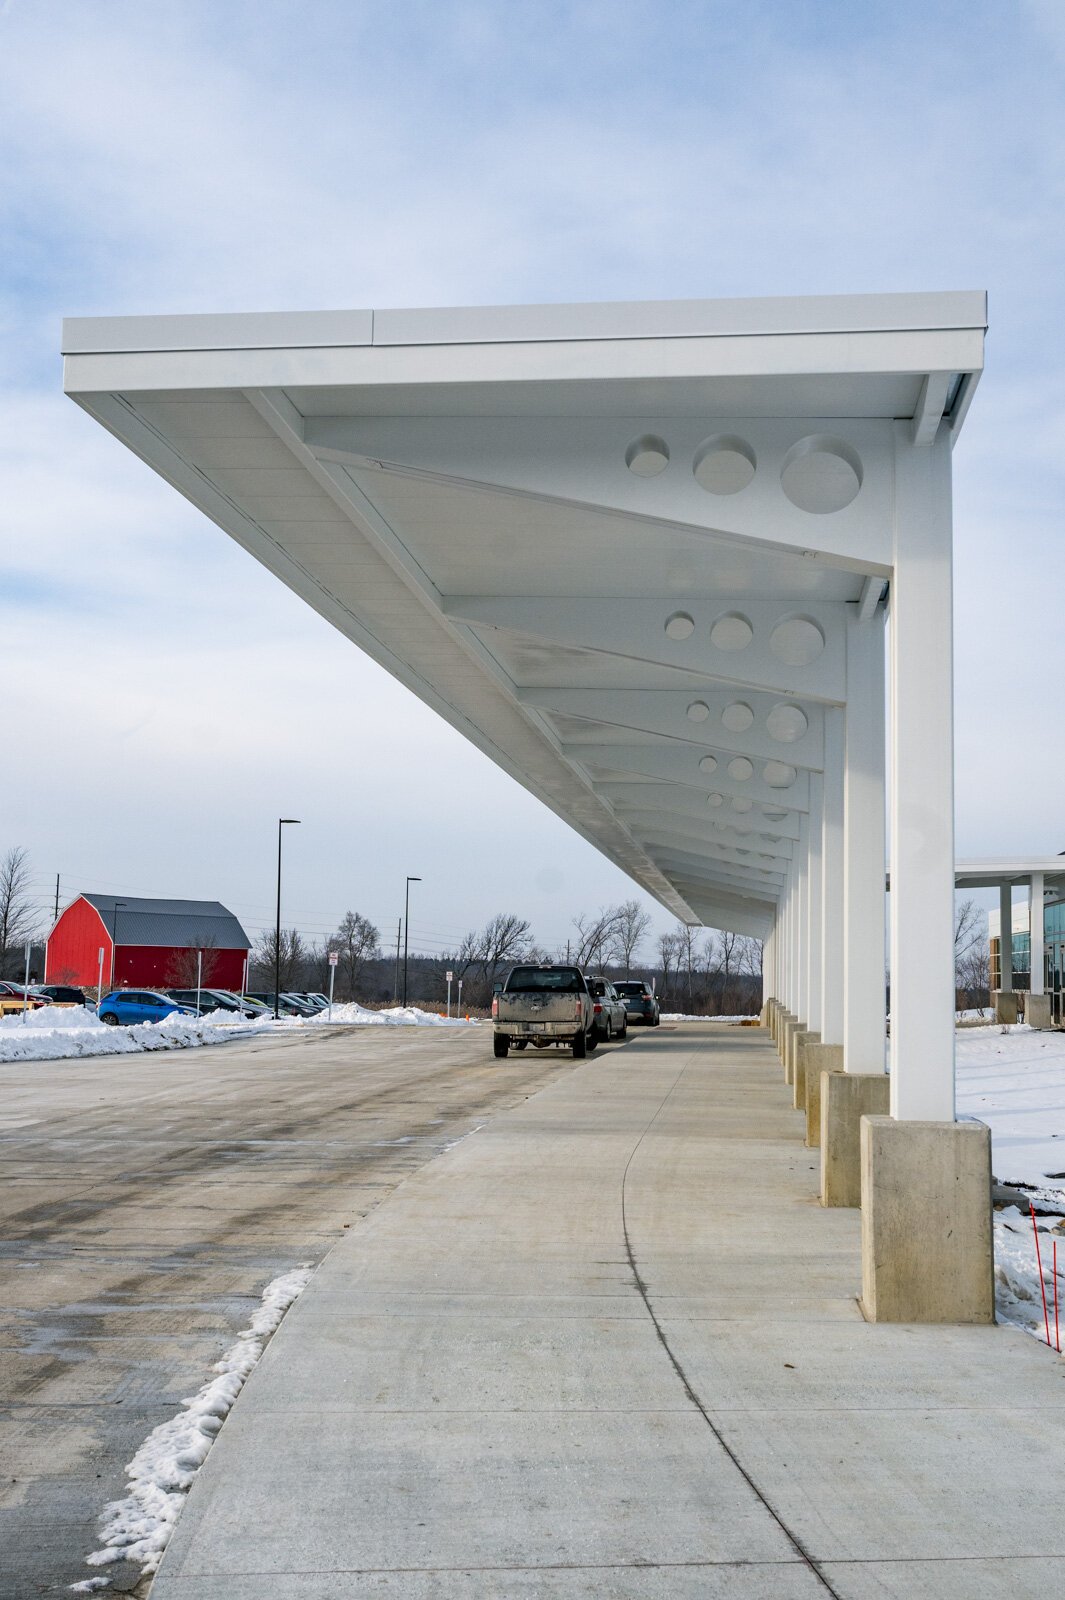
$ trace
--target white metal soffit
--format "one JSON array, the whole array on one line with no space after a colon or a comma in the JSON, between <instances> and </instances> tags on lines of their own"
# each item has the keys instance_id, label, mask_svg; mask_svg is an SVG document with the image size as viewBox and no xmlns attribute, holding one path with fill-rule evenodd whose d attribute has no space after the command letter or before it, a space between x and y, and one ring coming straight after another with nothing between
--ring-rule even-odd
<instances>
[{"instance_id":1,"label":"white metal soffit","mask_svg":"<svg viewBox=\"0 0 1065 1600\"><path fill-rule=\"evenodd\" d=\"M824 708L845 704L847 620L876 608L892 576L894 447L901 418L910 444L960 427L982 365L985 295L966 293L404 311L77 319L64 324L65 388L73 398L329 620L682 919L761 935L766 930L809 804L810 774L822 771Z\"/></svg>"}]
</instances>

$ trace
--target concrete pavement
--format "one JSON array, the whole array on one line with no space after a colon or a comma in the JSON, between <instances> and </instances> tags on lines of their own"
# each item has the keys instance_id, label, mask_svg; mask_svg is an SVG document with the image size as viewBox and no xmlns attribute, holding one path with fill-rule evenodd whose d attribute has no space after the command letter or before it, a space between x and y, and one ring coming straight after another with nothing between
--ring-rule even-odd
<instances>
[{"instance_id":1,"label":"concrete pavement","mask_svg":"<svg viewBox=\"0 0 1065 1600\"><path fill-rule=\"evenodd\" d=\"M156 1424L172 1418L248 1320L267 1281L303 1261L318 1262L344 1233L420 1166L481 1121L571 1069L566 1059L527 1052L501 1075L480 1029L315 1028L185 1051L0 1065L0 1600L69 1595L69 1584L88 1576L84 1558L97 1547L100 1509L124 1492L126 1464ZM113 1587L136 1580L138 1569L124 1564L111 1572Z\"/></svg>"},{"instance_id":2,"label":"concrete pavement","mask_svg":"<svg viewBox=\"0 0 1065 1600\"><path fill-rule=\"evenodd\" d=\"M265 1353L200 1473L152 1591L152 1600L350 1600L363 1596L453 1600L540 1596L763 1600L875 1600L1034 1600L1065 1589L1065 1367L1030 1338L1008 1329L868 1326L859 1315L859 1214L818 1206L816 1164L764 1033L707 1024L643 1034L595 1056L415 1173L335 1247Z\"/></svg>"}]
</instances>

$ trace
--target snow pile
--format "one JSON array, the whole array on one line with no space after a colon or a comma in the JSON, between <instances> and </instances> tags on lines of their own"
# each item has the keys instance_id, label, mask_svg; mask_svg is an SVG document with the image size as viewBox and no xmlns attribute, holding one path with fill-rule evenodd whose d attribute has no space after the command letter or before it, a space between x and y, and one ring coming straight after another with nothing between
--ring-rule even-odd
<instances>
[{"instance_id":1,"label":"snow pile","mask_svg":"<svg viewBox=\"0 0 1065 1600\"><path fill-rule=\"evenodd\" d=\"M46 1007L28 1014L24 1024L20 1016L0 1018L0 1062L56 1059L182 1048L219 1042L232 1037L253 1035L293 1024L251 1020L221 1010L199 1017L175 1013L159 1022L119 1025L103 1024L95 1014L82 1007L60 1008Z\"/></svg>"},{"instance_id":2,"label":"snow pile","mask_svg":"<svg viewBox=\"0 0 1065 1600\"><path fill-rule=\"evenodd\" d=\"M749 1021L758 1021L757 1017L745 1014L741 1015L700 1015L680 1013L660 1013L660 1022L676 1023L681 1022L705 1022L734 1024Z\"/></svg>"},{"instance_id":3,"label":"snow pile","mask_svg":"<svg viewBox=\"0 0 1065 1600\"><path fill-rule=\"evenodd\" d=\"M27 1013L25 1024L19 1016L0 1018L0 1063L33 1060L50 1060L180 1048L219 1043L232 1039L326 1024L329 1020L327 1011L310 1018L246 1017L220 1010L198 1017L175 1013L159 1022L112 1026L101 1022L95 1013L83 1007L46 1007ZM476 1021L458 1017L450 1019L412 1006L374 1011L354 1003L333 1005L333 1024L431 1026L476 1026Z\"/></svg>"},{"instance_id":4,"label":"snow pile","mask_svg":"<svg viewBox=\"0 0 1065 1600\"><path fill-rule=\"evenodd\" d=\"M1049 1195L1061 1192L1065 1184L1065 1034L1037 1031L1018 1025L1004 1030L998 1027L960 1031L956 1043L958 1112L987 1123L992 1131L993 1169L997 1178L1004 1183L1023 1183Z\"/></svg>"},{"instance_id":5,"label":"snow pile","mask_svg":"<svg viewBox=\"0 0 1065 1600\"><path fill-rule=\"evenodd\" d=\"M477 1020L460 1017L448 1018L439 1014L425 1011L413 1006L394 1007L379 1011L366 1008L355 1002L333 1004L332 1023L368 1025L475 1026ZM319 1017L312 1020L318 1022L329 1022L328 1012L323 1011Z\"/></svg>"},{"instance_id":6,"label":"snow pile","mask_svg":"<svg viewBox=\"0 0 1065 1600\"><path fill-rule=\"evenodd\" d=\"M153 1430L127 1467L129 1495L104 1507L101 1548L86 1558L91 1566L104 1566L122 1560L139 1563L146 1574L156 1572L188 1490L243 1385L262 1354L264 1345L311 1277L312 1268L306 1264L273 1280L266 1288L248 1329L243 1330L212 1370L218 1375L205 1384L177 1415ZM87 1585L102 1587L108 1580L87 1580L71 1587L77 1592L88 1592Z\"/></svg>"}]
</instances>

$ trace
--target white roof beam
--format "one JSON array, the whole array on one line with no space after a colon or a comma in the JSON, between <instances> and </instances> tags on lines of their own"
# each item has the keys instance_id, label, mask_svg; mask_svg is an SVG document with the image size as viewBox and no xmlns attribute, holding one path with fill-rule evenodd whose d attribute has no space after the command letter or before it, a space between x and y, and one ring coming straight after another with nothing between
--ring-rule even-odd
<instances>
[{"instance_id":1,"label":"white roof beam","mask_svg":"<svg viewBox=\"0 0 1065 1600\"><path fill-rule=\"evenodd\" d=\"M845 628L848 611L845 602L802 604L783 600L739 599L735 595L666 597L640 600L510 596L487 597L445 596L442 607L448 616L482 630L505 631L535 641L546 641L573 650L590 650L626 661L668 667L691 674L703 682L716 682L776 695L799 696L836 704L846 700ZM825 644L813 660L802 666L787 665L773 650L778 631L798 614L821 630ZM738 630L752 630L747 646L723 648L714 643L715 625L734 641Z\"/></svg>"},{"instance_id":2,"label":"white roof beam","mask_svg":"<svg viewBox=\"0 0 1065 1600\"><path fill-rule=\"evenodd\" d=\"M753 721L741 732L733 732L722 719L739 703L736 695L715 690L664 690L588 689L565 687L519 688L518 698L521 705L616 727L623 736L626 730L637 730L728 753L810 770L821 770L823 759L823 716L820 706L800 707L808 725L804 734L786 743L773 738L766 728L767 719L777 703L765 697L748 694L741 697L744 705L753 715Z\"/></svg>"}]
</instances>

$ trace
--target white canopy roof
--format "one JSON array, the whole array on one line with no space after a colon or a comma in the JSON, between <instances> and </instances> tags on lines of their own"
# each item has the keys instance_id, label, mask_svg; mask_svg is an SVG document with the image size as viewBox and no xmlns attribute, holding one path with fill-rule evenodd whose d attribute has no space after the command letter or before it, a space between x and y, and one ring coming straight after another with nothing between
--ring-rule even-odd
<instances>
[{"instance_id":1,"label":"white canopy roof","mask_svg":"<svg viewBox=\"0 0 1065 1600\"><path fill-rule=\"evenodd\" d=\"M809 778L824 767L824 711L846 702L846 620L875 609L891 576L896 429L919 443L961 425L981 367L986 298L970 292L643 304L79 319L65 324L66 391L291 587L682 919L763 934L776 904L809 802Z\"/></svg>"}]
</instances>

